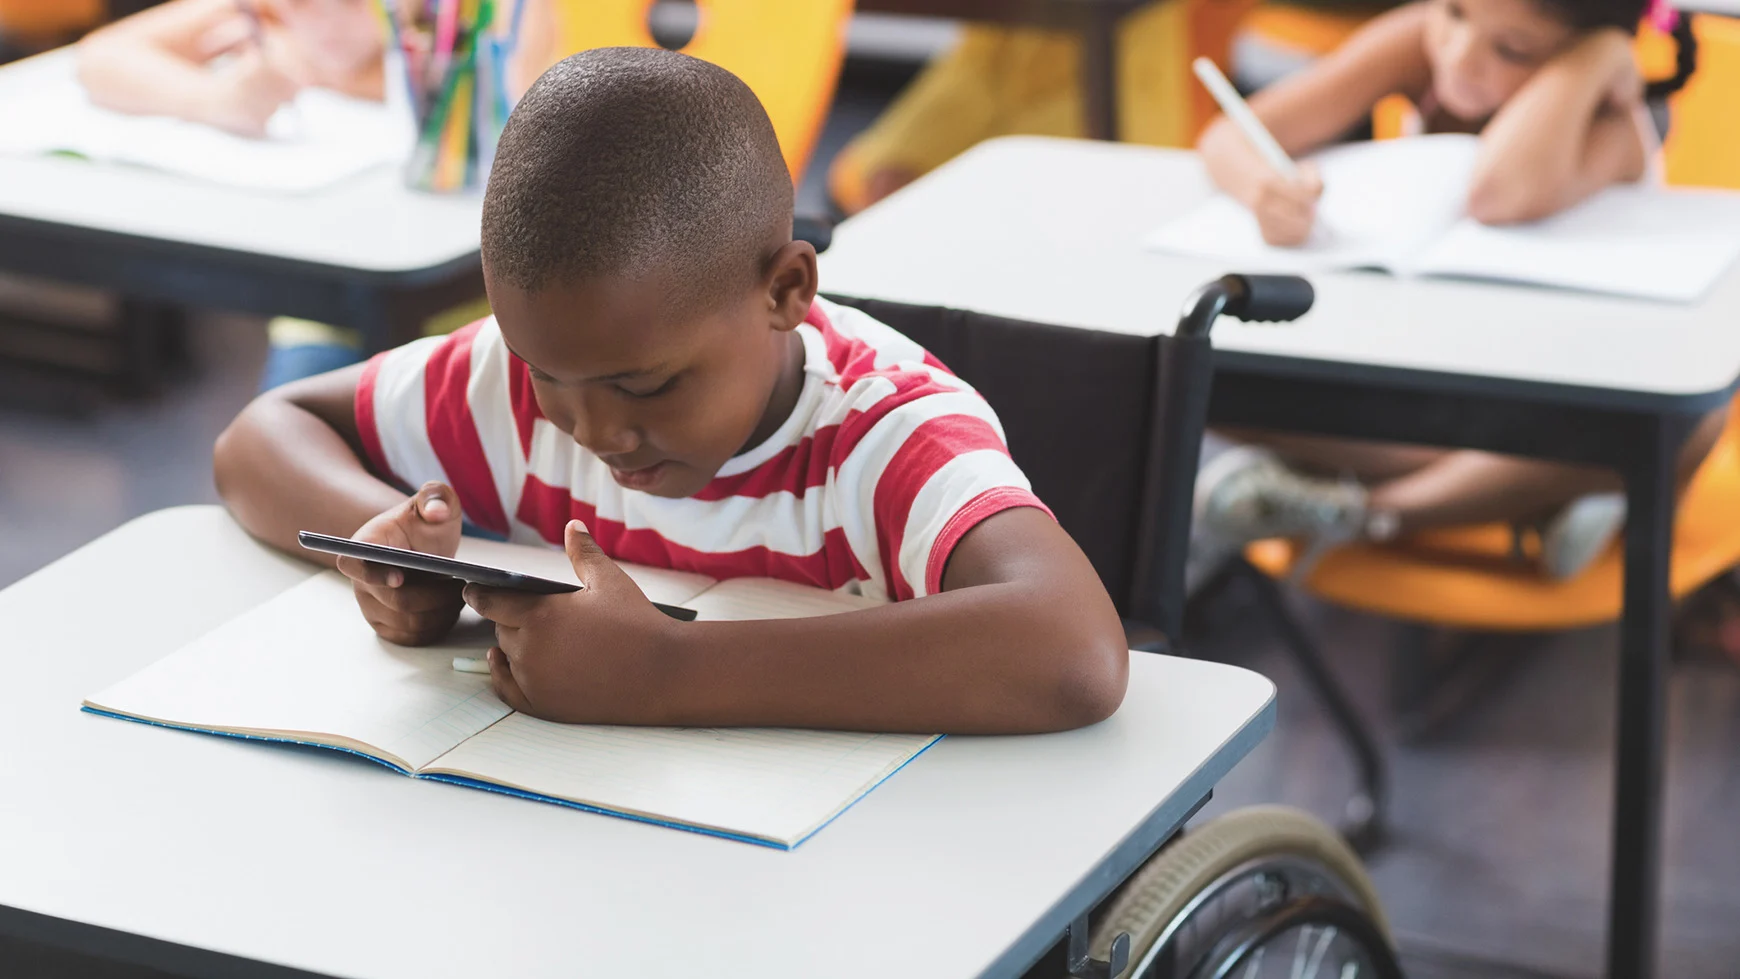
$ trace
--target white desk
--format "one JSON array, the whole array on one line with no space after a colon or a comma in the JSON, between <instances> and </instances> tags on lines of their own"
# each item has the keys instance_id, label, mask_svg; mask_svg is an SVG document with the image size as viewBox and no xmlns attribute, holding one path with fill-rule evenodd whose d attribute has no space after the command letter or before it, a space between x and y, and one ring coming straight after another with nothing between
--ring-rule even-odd
<instances>
[{"instance_id":1,"label":"white desk","mask_svg":"<svg viewBox=\"0 0 1740 979\"><path fill-rule=\"evenodd\" d=\"M1628 494L1608 947L1608 975L1630 979L1654 972L1659 898L1662 778L1675 454L1699 418L1725 402L1740 380L1740 268L1735 268L1696 306L1687 307L1481 283L1399 279L1375 273L1313 274L1318 299L1312 312L1288 327L1224 322L1214 331L1215 378L1209 418L1222 423L1339 436L1466 447L1610 467L1621 472ZM1139 238L1208 194L1210 185L1192 153L1041 138L1011 138L984 143L839 227L821 266L823 290L844 296L965 310L1096 332L1152 337L1171 330L1182 301L1194 287L1229 270L1225 266L1144 251Z\"/></svg>"},{"instance_id":2,"label":"white desk","mask_svg":"<svg viewBox=\"0 0 1740 979\"><path fill-rule=\"evenodd\" d=\"M1014 137L984 143L838 228L820 264L824 292L959 308L1043 323L1146 336L1171 332L1183 300L1200 284L1229 270L1224 263L1147 251L1139 245L1143 236L1206 198L1212 188L1193 152L1033 137ZM1318 297L1312 312L1287 327L1224 321L1213 334L1218 352L1289 358L1286 370L1365 368L1430 371L1457 385L1475 377L1488 387L1567 385L1598 389L1601 401L1693 398L1713 407L1740 374L1740 267L1735 267L1698 308L1566 292L1360 272L1312 274Z\"/></svg>"},{"instance_id":3,"label":"white desk","mask_svg":"<svg viewBox=\"0 0 1740 979\"><path fill-rule=\"evenodd\" d=\"M394 167L377 169L309 194L279 194L215 185L153 170L62 158L0 157L0 269L113 289L129 296L192 305L300 316L360 328L375 348L408 336L426 315L454 302L482 295L479 251L480 195L430 195L405 189ZM13 79L30 80L38 58L0 68L0 98L30 98ZM71 52L56 51L39 58L66 58Z\"/></svg>"},{"instance_id":4,"label":"white desk","mask_svg":"<svg viewBox=\"0 0 1740 979\"><path fill-rule=\"evenodd\" d=\"M260 744L147 727L79 713L80 698L141 668L231 616L300 581L313 570L253 543L216 507L186 507L145 516L0 593L7 680L0 688L0 931L194 976L294 975L296 970L359 977L592 976L1015 977L1055 941L1066 923L1124 879L1273 725L1273 686L1263 677L1232 667L1142 654L1133 656L1129 697L1113 720L1079 732L1027 738L947 738L799 849L788 853L400 777L376 765L331 752Z\"/></svg>"}]
</instances>

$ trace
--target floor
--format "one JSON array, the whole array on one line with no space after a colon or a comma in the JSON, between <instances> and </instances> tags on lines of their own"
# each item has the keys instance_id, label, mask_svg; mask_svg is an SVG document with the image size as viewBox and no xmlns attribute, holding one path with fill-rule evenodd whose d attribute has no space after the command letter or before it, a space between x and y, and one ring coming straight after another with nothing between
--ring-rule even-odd
<instances>
[{"instance_id":1,"label":"floor","mask_svg":"<svg viewBox=\"0 0 1740 979\"><path fill-rule=\"evenodd\" d=\"M1394 840L1369 863L1414 978L1596 976L1602 955L1608 822L1615 638L1609 629L1557 636L1524 655L1508 681L1432 742L1389 747L1394 780ZM165 506L214 501L208 456L214 436L252 394L264 350L259 319L206 312L193 318L191 374L150 399L70 399L83 410L42 410L0 390L0 576L1 587L134 516ZM1740 808L1740 670L1688 665L1673 680L1662 974L1687 979L1730 979L1740 972L1740 850L1733 827ZM1222 784L1204 818L1238 805L1280 801L1329 817L1339 809L1351 767L1271 636L1234 610L1194 650L1271 675L1280 688L1280 718L1275 734ZM1384 688L1391 624L1331 609L1307 609L1336 665L1379 728L1390 732ZM886 78L860 83L849 75L817 158L824 160L885 103ZM821 211L817 166L800 196L800 210Z\"/></svg>"}]
</instances>

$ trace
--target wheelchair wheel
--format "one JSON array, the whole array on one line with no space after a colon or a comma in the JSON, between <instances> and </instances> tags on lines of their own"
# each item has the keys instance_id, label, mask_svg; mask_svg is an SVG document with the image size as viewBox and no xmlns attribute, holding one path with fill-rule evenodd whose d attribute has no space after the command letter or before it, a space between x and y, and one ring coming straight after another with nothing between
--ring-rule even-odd
<instances>
[{"instance_id":1,"label":"wheelchair wheel","mask_svg":"<svg viewBox=\"0 0 1740 979\"><path fill-rule=\"evenodd\" d=\"M1110 902L1092 932L1091 952L1103 961L1120 932L1131 936L1129 979L1401 979L1378 898L1357 856L1333 830L1305 812L1285 807L1252 807L1229 813L1185 834L1152 858Z\"/></svg>"}]
</instances>

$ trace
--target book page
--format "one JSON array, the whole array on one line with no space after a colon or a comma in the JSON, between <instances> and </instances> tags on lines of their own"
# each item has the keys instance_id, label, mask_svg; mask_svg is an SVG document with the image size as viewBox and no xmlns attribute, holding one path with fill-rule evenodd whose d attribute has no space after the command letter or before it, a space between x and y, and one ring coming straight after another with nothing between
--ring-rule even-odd
<instances>
[{"instance_id":1,"label":"book page","mask_svg":"<svg viewBox=\"0 0 1740 979\"><path fill-rule=\"evenodd\" d=\"M1611 187L1558 216L1526 225L1490 227L1465 218L1416 259L1415 272L1497 279L1686 304L1699 300L1740 257L1740 194L1627 185Z\"/></svg>"},{"instance_id":2,"label":"book page","mask_svg":"<svg viewBox=\"0 0 1740 979\"><path fill-rule=\"evenodd\" d=\"M379 166L400 163L407 157L415 134L407 111L321 89L304 89L269 121L266 138L246 138L203 124L162 116L129 115L94 105L76 78L76 62L70 51L42 56L9 70L0 97L0 152L23 156L67 151L93 160L142 166L210 182L269 192L302 193L316 190Z\"/></svg>"},{"instance_id":3,"label":"book page","mask_svg":"<svg viewBox=\"0 0 1740 979\"><path fill-rule=\"evenodd\" d=\"M792 848L931 744L938 736L757 729L651 728L565 725L514 714L450 751L420 773L456 775L623 815L692 826Z\"/></svg>"},{"instance_id":4,"label":"book page","mask_svg":"<svg viewBox=\"0 0 1740 979\"><path fill-rule=\"evenodd\" d=\"M1237 263L1241 272L1305 272L1367 267L1387 268L1409 257L1450 227L1462 215L1479 140L1472 136L1438 135L1336 146L1310 157L1319 168L1325 189L1318 208L1318 224L1312 240L1294 249L1266 245L1253 213L1231 197L1220 193L1150 235L1144 242L1149 249Z\"/></svg>"},{"instance_id":5,"label":"book page","mask_svg":"<svg viewBox=\"0 0 1740 979\"><path fill-rule=\"evenodd\" d=\"M834 592L773 579L739 578L720 582L687 603L698 612L698 619L719 621L809 617L833 614L876 606L884 603L871 598L840 592Z\"/></svg>"},{"instance_id":6,"label":"book page","mask_svg":"<svg viewBox=\"0 0 1740 979\"><path fill-rule=\"evenodd\" d=\"M481 656L494 641L493 628L467 612L447 643L423 648L399 647L378 638L359 611L348 579L328 570L232 620L153 665L85 700L88 707L170 725L297 740L361 751L413 771L511 712L490 692L489 677L453 671L454 656Z\"/></svg>"}]
</instances>

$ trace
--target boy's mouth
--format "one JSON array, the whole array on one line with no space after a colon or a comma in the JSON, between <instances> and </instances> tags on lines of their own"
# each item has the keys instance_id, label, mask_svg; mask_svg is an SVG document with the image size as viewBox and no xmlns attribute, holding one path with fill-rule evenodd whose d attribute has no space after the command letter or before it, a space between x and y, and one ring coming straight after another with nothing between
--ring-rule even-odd
<instances>
[{"instance_id":1,"label":"boy's mouth","mask_svg":"<svg viewBox=\"0 0 1740 979\"><path fill-rule=\"evenodd\" d=\"M658 484L665 473L667 463L662 461L650 465L632 469L627 469L611 466L610 471L613 478L623 488L645 491Z\"/></svg>"}]
</instances>

